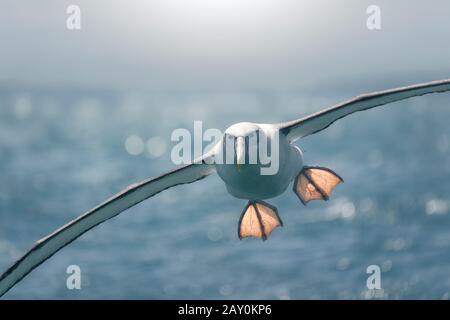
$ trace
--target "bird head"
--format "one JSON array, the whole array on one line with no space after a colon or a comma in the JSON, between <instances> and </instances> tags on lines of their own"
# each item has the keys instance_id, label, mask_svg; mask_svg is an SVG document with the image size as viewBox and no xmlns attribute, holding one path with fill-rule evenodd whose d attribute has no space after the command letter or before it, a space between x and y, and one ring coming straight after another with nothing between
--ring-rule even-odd
<instances>
[{"instance_id":1,"label":"bird head","mask_svg":"<svg viewBox=\"0 0 450 320\"><path fill-rule=\"evenodd\" d=\"M240 171L242 165L246 163L246 158L251 159L252 156L258 156L250 154L253 152L257 153L257 148L251 148L257 145L258 141L258 136L260 129L259 125L252 123L244 122L242 123L234 124L225 131L224 138L223 142L225 147L229 150L233 150L234 159L233 160L233 164L236 164L237 170Z\"/></svg>"}]
</instances>

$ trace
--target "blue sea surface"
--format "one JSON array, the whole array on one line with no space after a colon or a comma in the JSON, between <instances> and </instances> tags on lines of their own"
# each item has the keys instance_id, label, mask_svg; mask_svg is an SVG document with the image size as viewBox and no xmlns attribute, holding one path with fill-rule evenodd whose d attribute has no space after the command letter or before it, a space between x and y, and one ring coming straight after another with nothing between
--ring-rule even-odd
<instances>
[{"instance_id":1,"label":"blue sea surface","mask_svg":"<svg viewBox=\"0 0 450 320\"><path fill-rule=\"evenodd\" d=\"M447 299L450 294L450 93L419 97L350 116L337 122L327 130L296 142L303 151L305 164L329 167L342 176L346 182L337 188L329 202L313 202L304 207L290 188L281 196L267 201L277 207L285 226L275 230L268 241L253 239L239 240L237 234L238 219L246 202L230 196L218 176L214 175L195 183L167 190L93 229L46 261L4 296L10 299L372 299L366 285L368 265L380 266L382 288L377 297L383 299ZM174 167L170 160L171 134L176 127L192 130L194 120L202 120L204 128L224 128L241 121L268 123L295 119L366 91L383 88L358 87L354 89L311 92L245 90L237 92L127 92L111 90L49 88L2 86L0 90L0 272L4 271L39 239L132 183L160 174ZM67 290L68 265L80 265L82 277L82 290ZM139 136L151 146L138 155L132 155L125 149L125 142L130 135Z\"/></svg>"}]
</instances>

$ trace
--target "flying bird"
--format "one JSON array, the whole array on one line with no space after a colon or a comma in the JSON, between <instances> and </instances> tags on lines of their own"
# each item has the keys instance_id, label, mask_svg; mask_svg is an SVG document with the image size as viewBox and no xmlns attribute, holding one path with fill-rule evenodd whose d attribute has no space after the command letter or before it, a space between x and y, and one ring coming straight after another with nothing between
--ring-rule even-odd
<instances>
[{"instance_id":1,"label":"flying bird","mask_svg":"<svg viewBox=\"0 0 450 320\"><path fill-rule=\"evenodd\" d=\"M89 230L129 208L167 189L178 185L192 183L216 172L225 184L229 193L234 197L248 200L239 220L238 229L238 238L255 237L266 240L274 229L282 225L277 209L264 201L277 196L284 192L293 181L293 191L305 206L310 200L329 200L333 189L344 180L331 169L318 166L307 166L303 164L302 150L293 144L297 140L325 129L338 120L350 114L416 96L446 91L450 91L450 79L403 87L361 95L303 118L289 122L274 124L261 124L244 122L233 125L226 130L222 138L210 151L190 164L179 167L162 175L133 184L104 202L36 242L30 250L0 276L0 297L4 294L34 269L61 249ZM277 170L268 174L262 173L270 164L262 160L261 149L267 149L271 155L277 154ZM218 161L219 155L230 158L232 162ZM252 153L257 155L251 159Z\"/></svg>"}]
</instances>

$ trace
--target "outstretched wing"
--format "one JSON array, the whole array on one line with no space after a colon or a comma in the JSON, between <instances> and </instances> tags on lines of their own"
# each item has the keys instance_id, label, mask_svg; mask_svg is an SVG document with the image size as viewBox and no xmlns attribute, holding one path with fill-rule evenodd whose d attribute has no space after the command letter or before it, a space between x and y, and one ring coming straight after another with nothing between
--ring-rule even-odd
<instances>
[{"instance_id":1,"label":"outstretched wing","mask_svg":"<svg viewBox=\"0 0 450 320\"><path fill-rule=\"evenodd\" d=\"M205 177L214 171L214 167L206 164L202 162L183 166L160 176L146 180L130 186L98 206L89 211L63 226L44 238L36 242L34 246L21 258L16 262L5 272L0 276L0 297L35 268L49 258L58 251L73 241L92 228L107 220L116 216L125 210L162 191L174 186L182 184L192 183Z\"/></svg>"},{"instance_id":2,"label":"outstretched wing","mask_svg":"<svg viewBox=\"0 0 450 320\"><path fill-rule=\"evenodd\" d=\"M416 96L432 93L450 91L450 79L447 79L403 87L361 95L349 100L321 111L300 119L280 124L277 125L281 132L286 135L291 142L303 137L316 133L328 127L335 121L355 112L362 111L393 102Z\"/></svg>"}]
</instances>

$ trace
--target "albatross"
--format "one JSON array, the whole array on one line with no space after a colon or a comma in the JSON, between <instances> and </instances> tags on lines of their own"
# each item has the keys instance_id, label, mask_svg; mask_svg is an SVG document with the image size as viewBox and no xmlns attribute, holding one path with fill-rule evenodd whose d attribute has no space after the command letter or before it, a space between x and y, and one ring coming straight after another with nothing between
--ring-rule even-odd
<instances>
[{"instance_id":1,"label":"albatross","mask_svg":"<svg viewBox=\"0 0 450 320\"><path fill-rule=\"evenodd\" d=\"M32 248L0 276L0 296L3 295L33 270L60 250L89 230L135 205L169 188L198 181L216 172L226 185L228 193L234 197L248 200L238 222L238 238L254 237L266 240L274 229L282 225L282 221L275 207L264 201L282 194L293 182L293 191L304 205L313 200L328 200L335 187L344 180L330 168L304 165L301 149L293 144L297 140L325 129L338 120L353 113L413 97L433 93L450 91L450 79L418 84L360 95L351 99L303 118L284 123L262 124L244 122L233 125L227 129L219 142L203 156L189 164L181 166L161 175L131 185L99 205L83 214L36 242ZM251 150L268 149L267 142L276 140L275 148L269 151L278 153L278 170L274 173L264 175L262 169L268 165L258 156L250 162ZM210 161L220 154L226 153L225 145L232 145L232 162Z\"/></svg>"}]
</instances>

